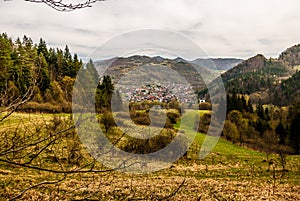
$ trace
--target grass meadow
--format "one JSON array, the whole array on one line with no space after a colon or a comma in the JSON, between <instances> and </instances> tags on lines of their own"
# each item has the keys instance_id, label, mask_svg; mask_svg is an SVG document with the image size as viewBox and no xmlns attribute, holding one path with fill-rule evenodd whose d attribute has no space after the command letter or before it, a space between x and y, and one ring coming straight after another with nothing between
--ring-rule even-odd
<instances>
[{"instance_id":1,"label":"grass meadow","mask_svg":"<svg viewBox=\"0 0 300 201\"><path fill-rule=\"evenodd\" d=\"M43 142L38 146L28 146L19 152L3 155L11 147L15 149L16 145L10 144L11 139L19 145L37 141L49 135L49 128L54 135L71 124L70 116L66 114L55 115L49 114L29 114L15 113L0 124L1 137L0 186L0 200L117 200L300 200L300 156L286 156L286 170L282 169L279 155L263 153L230 143L221 138L211 153L205 159L199 159L198 155L202 144L206 136L198 132L186 156L182 157L170 167L150 174L132 174L115 171L110 171L97 162L93 163L93 168L100 170L108 170L103 172L81 171L88 169L93 159L80 142L75 129L66 133L49 145L51 140ZM27 167L18 164L25 164L29 161L35 167L41 167L45 169ZM60 172L45 171L44 169L59 170L65 170ZM15 163L8 163L4 160L13 161ZM187 136L192 130L186 132Z\"/></svg>"}]
</instances>

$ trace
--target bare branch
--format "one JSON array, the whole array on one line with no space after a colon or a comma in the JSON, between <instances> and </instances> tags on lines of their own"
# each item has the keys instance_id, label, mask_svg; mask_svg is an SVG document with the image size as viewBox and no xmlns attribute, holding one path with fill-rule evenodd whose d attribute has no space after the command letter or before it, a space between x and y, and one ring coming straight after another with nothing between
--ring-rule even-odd
<instances>
[{"instance_id":1,"label":"bare branch","mask_svg":"<svg viewBox=\"0 0 300 201\"><path fill-rule=\"evenodd\" d=\"M82 3L73 4L63 3L63 1L61 0L26 0L24 1L35 3L43 3L58 11L63 12L68 12L73 11L77 9L87 8L90 7L97 2L102 1L106 1L104 0L88 0Z\"/></svg>"},{"instance_id":2,"label":"bare branch","mask_svg":"<svg viewBox=\"0 0 300 201\"><path fill-rule=\"evenodd\" d=\"M20 106L29 101L32 97L34 92L33 87L30 87L28 91L21 97L20 97L14 101L11 105L5 108L4 110L0 111L0 113L3 113L7 111L8 113L3 116L0 120L1 123L3 121L7 118L17 110Z\"/></svg>"}]
</instances>

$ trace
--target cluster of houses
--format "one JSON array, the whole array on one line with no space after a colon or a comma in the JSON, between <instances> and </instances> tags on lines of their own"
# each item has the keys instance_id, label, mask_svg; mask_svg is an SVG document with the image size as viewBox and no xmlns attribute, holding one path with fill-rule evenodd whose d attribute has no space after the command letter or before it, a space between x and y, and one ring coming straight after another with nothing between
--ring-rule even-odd
<instances>
[{"instance_id":1,"label":"cluster of houses","mask_svg":"<svg viewBox=\"0 0 300 201\"><path fill-rule=\"evenodd\" d=\"M159 84L151 84L143 86L138 88L133 86L119 86L118 89L121 95L123 101L138 102L148 101L169 102L174 99L178 100L182 103L196 103L197 101L197 97L192 87L188 86L184 86L179 84L172 83L168 83L166 86L162 86ZM204 102L204 99L199 101Z\"/></svg>"}]
</instances>

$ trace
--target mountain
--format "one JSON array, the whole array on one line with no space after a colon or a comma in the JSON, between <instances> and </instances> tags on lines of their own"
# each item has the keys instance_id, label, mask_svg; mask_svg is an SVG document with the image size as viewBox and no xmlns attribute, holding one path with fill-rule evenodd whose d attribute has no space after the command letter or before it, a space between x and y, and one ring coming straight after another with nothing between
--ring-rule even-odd
<instances>
[{"instance_id":1,"label":"mountain","mask_svg":"<svg viewBox=\"0 0 300 201\"><path fill-rule=\"evenodd\" d=\"M223 71L230 69L236 65L242 62L244 60L232 58L204 59L197 59L192 61L188 61L180 57L173 59L164 58L160 56L153 57L136 55L126 58L122 57L112 58L112 59L94 62L97 70L99 74L111 75L115 81L119 80L124 75L142 65L160 65L168 67L179 72L184 75L187 80L191 81L192 85L200 89L205 87L205 83L209 83L220 75L220 70ZM199 74L196 79L195 74ZM106 69L104 68L110 66Z\"/></svg>"},{"instance_id":2,"label":"mountain","mask_svg":"<svg viewBox=\"0 0 300 201\"><path fill-rule=\"evenodd\" d=\"M226 91L230 93L249 94L252 101L256 102L261 99L263 103L273 103L277 105L289 104L297 99L300 95L300 73L296 73L300 66L300 45L295 45L282 52L278 58L267 58L263 55L259 54L246 60L232 58L218 59L198 59L191 61L187 61L182 58L169 59L159 56L153 57L136 55L126 58L121 57L103 61L95 62L95 66L97 71L111 76L116 82L129 73L137 70L139 66L147 65L154 66L159 66L176 71L188 81L192 86L200 91L199 95L203 96L207 93L205 84L210 82L218 77L220 70L228 70L221 75ZM158 73L143 70L145 71L137 73L135 79L143 80L147 74L151 74L151 79L158 81L164 79L164 75L174 76L170 70ZM105 65L110 67L104 70ZM173 79L179 79L175 77Z\"/></svg>"},{"instance_id":3,"label":"mountain","mask_svg":"<svg viewBox=\"0 0 300 201\"><path fill-rule=\"evenodd\" d=\"M292 67L296 67L300 65L300 44L294 46L289 48L280 54L279 59L280 60L284 61L286 64Z\"/></svg>"},{"instance_id":4,"label":"mountain","mask_svg":"<svg viewBox=\"0 0 300 201\"><path fill-rule=\"evenodd\" d=\"M222 74L222 77L226 90L231 93L234 92L242 94L251 94L255 92L265 92L275 88L277 84L283 80L287 79L295 73L295 70L283 61L278 59L266 59L263 55L259 54L241 63L235 67Z\"/></svg>"},{"instance_id":5,"label":"mountain","mask_svg":"<svg viewBox=\"0 0 300 201\"><path fill-rule=\"evenodd\" d=\"M296 72L293 76L288 79L281 82L276 86L270 95L270 102L271 102L277 105L287 105L299 102L300 92L300 72Z\"/></svg>"},{"instance_id":6,"label":"mountain","mask_svg":"<svg viewBox=\"0 0 300 201\"><path fill-rule=\"evenodd\" d=\"M203 66L209 69L214 70L221 70L226 71L236 66L242 62L243 61L242 59L228 58L224 58L202 59L201 58L191 61L191 63L196 64L200 66Z\"/></svg>"},{"instance_id":7,"label":"mountain","mask_svg":"<svg viewBox=\"0 0 300 201\"><path fill-rule=\"evenodd\" d=\"M174 76L171 78L179 80L183 78L191 84L194 88L201 89L206 87L205 83L209 82L213 80L217 77L216 73L209 69L208 68L191 63L181 58L171 59L164 58L159 56L154 57L134 55L126 58L122 57L114 58L109 60L101 61L94 62L95 67L99 74L110 75L115 83L122 79L126 78L126 75L135 76L130 78L131 79L139 80L148 79L150 73L152 82L158 82L161 80L165 79L165 76ZM146 68L138 70L142 66L158 67L162 67L161 72L157 72L149 70L147 72ZM176 71L180 76L176 75ZM163 70L164 67L167 70Z\"/></svg>"},{"instance_id":8,"label":"mountain","mask_svg":"<svg viewBox=\"0 0 300 201\"><path fill-rule=\"evenodd\" d=\"M174 59L174 61L179 62L186 62L188 61L180 57L178 57Z\"/></svg>"}]
</instances>

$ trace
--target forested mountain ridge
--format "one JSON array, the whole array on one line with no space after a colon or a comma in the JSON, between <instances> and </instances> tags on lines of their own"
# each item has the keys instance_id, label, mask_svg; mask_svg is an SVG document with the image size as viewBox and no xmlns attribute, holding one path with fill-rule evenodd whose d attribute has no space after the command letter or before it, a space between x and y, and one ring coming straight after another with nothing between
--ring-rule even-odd
<instances>
[{"instance_id":1,"label":"forested mountain ridge","mask_svg":"<svg viewBox=\"0 0 300 201\"><path fill-rule=\"evenodd\" d=\"M277 105L287 105L299 102L300 98L300 73L298 70L293 76L288 79L283 81L279 84L276 87L272 92L270 96L270 102L274 103Z\"/></svg>"},{"instance_id":2,"label":"forested mountain ridge","mask_svg":"<svg viewBox=\"0 0 300 201\"><path fill-rule=\"evenodd\" d=\"M250 94L256 92L262 91L269 90L273 88L282 80L286 79L295 73L295 70L291 67L287 65L283 61L275 59L266 59L263 55L259 54L245 61L233 68L223 74L222 73L222 77L225 87L230 94L234 91L241 94Z\"/></svg>"},{"instance_id":3,"label":"forested mountain ridge","mask_svg":"<svg viewBox=\"0 0 300 201\"><path fill-rule=\"evenodd\" d=\"M295 74L288 79L283 81L277 85L275 89L273 90L271 95L270 100L278 105L286 105L299 102L300 94L300 74L299 70L300 60L300 44L294 46L289 48L285 51L279 56L279 60L283 61L287 65L288 65L293 68L296 72Z\"/></svg>"},{"instance_id":4,"label":"forested mountain ridge","mask_svg":"<svg viewBox=\"0 0 300 201\"><path fill-rule=\"evenodd\" d=\"M300 93L299 89L300 87L300 76L298 71L300 62L300 45L295 45L282 52L277 59L270 58L270 59L265 58L263 55L259 54L249 59L244 61L235 67L222 74L222 78L227 92L232 93L245 94L250 95L250 97L253 102L257 102L260 100L264 103L271 103L275 105L289 105L298 102Z\"/></svg>"},{"instance_id":5,"label":"forested mountain ridge","mask_svg":"<svg viewBox=\"0 0 300 201\"><path fill-rule=\"evenodd\" d=\"M300 65L300 44L296 45L295 45L289 48L280 54L279 59L280 60L284 61L287 64L292 67L296 67L296 66Z\"/></svg>"}]
</instances>

